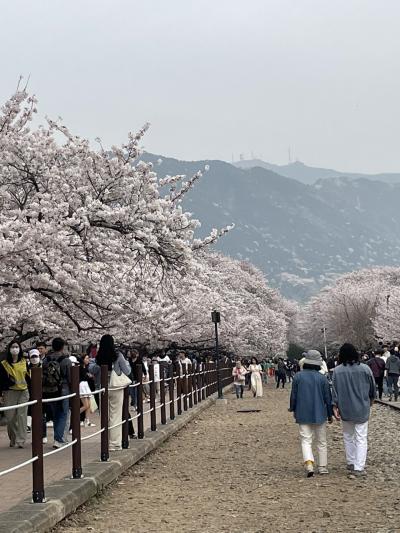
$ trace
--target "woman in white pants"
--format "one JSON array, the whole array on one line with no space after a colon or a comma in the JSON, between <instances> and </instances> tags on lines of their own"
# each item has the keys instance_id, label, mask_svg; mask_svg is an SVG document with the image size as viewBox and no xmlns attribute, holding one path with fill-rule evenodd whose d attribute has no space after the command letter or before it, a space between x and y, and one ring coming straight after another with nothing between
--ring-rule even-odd
<instances>
[{"instance_id":1,"label":"woman in white pants","mask_svg":"<svg viewBox=\"0 0 400 533\"><path fill-rule=\"evenodd\" d=\"M110 429L109 432L109 451L118 451L122 449L122 419L122 409L123 405L124 389L109 390L109 412L108 421ZM116 351L112 335L103 335L100 341L99 349L96 360L98 365L107 365L109 370L109 377L113 369L119 377L122 373L128 376L132 372L129 364L120 352Z\"/></svg>"},{"instance_id":2,"label":"woman in white pants","mask_svg":"<svg viewBox=\"0 0 400 533\"><path fill-rule=\"evenodd\" d=\"M332 379L334 412L335 419L342 420L343 435L347 466L350 478L364 476L367 453L368 424L370 413L370 408L376 396L376 385L371 369L366 364L360 363L358 352L353 345L346 343L340 348L339 357L340 364L334 370Z\"/></svg>"},{"instance_id":3,"label":"woman in white pants","mask_svg":"<svg viewBox=\"0 0 400 533\"><path fill-rule=\"evenodd\" d=\"M306 353L303 363L303 370L294 376L292 386L289 411L293 412L296 421L299 425L299 429L304 465L307 477L312 477L314 473L314 457L312 448L313 438L315 437L318 456L318 474L328 474L327 462L328 460L327 453L326 422L332 423L332 400L328 381L325 375L320 374L321 365L323 361L320 352L316 350L310 350Z\"/></svg>"}]
</instances>

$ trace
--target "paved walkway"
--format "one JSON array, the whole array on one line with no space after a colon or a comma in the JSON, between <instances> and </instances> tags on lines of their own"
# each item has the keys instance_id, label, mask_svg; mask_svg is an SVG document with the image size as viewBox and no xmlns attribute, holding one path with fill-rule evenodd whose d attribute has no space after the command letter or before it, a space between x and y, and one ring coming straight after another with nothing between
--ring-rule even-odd
<instances>
[{"instance_id":1,"label":"paved walkway","mask_svg":"<svg viewBox=\"0 0 400 533\"><path fill-rule=\"evenodd\" d=\"M0 512L7 510L24 498L31 496L32 490L32 466L28 465L16 471L1 477L0 481L1 487L7 487L7 491L1 490L0 507ZM44 470L45 486L60 479L71 476L72 462L72 446L65 450L44 459ZM9 441L5 426L0 426L0 471L4 470L31 458L31 441L29 433L25 449L9 448ZM90 439L82 442L82 466L93 461L100 460L100 434ZM95 423L97 427L89 428L81 427L81 435L85 436L100 430L100 420L98 412L91 415L91 421ZM48 444L44 444L44 453L52 450L53 436L53 428L47 428L48 436ZM144 424L145 430L150 427L150 417L147 413L144 418ZM160 409L157 409L157 421L160 421ZM149 408L149 404L145 402L144 407L145 411ZM131 407L133 416L136 412ZM135 432L137 427L134 420ZM167 416L169 411L167 406Z\"/></svg>"},{"instance_id":2,"label":"paved walkway","mask_svg":"<svg viewBox=\"0 0 400 533\"><path fill-rule=\"evenodd\" d=\"M366 533L386 533L400 530L400 498L398 494L398 473L400 469L398 434L400 426L400 414L379 404L373 407L370 425L370 445L367 477L362 479L347 479L341 427L337 422L328 427L329 464L331 474L307 479L304 474L297 426L287 409L289 391L266 386L263 399L254 400L247 391L245 400L236 400L230 393L227 407L215 406L210 407L146 459L135 465L100 497L95 499L65 520L54 531L58 533L82 533L92 530L98 533L110 533L116 530L115 519L118 515L118 530L127 533L196 533L201 530L210 533L259 533L284 532L347 533L351 531ZM261 412L239 412L257 409Z\"/></svg>"}]
</instances>

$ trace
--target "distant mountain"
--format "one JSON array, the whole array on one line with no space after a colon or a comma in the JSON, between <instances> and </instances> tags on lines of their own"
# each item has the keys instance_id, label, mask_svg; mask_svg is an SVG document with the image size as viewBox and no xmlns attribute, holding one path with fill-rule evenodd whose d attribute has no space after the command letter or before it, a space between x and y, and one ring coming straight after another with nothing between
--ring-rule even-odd
<instances>
[{"instance_id":1,"label":"distant mountain","mask_svg":"<svg viewBox=\"0 0 400 533\"><path fill-rule=\"evenodd\" d=\"M294 162L287 165L279 165L273 164L257 159L251 160L242 160L233 164L241 169L248 169L258 167L265 168L283 176L298 180L306 184L312 184L321 179L337 177L347 177L352 179L359 178L363 178L375 181L382 181L388 183L400 183L400 174L394 173L369 174L341 172L331 169L320 168L308 166L299 161Z\"/></svg>"},{"instance_id":2,"label":"distant mountain","mask_svg":"<svg viewBox=\"0 0 400 533\"><path fill-rule=\"evenodd\" d=\"M221 227L234 222L237 227L217 243L217 249L235 258L248 259L264 271L273 286L281 289L286 296L303 301L340 274L363 267L378 265L398 265L400 261L400 184L391 184L360 178L351 179L340 177L319 179L313 186L277 174L265 168L256 167L245 170L221 161L202 161L188 162L145 153L143 159L154 163L155 169L160 176L180 174L191 175L209 165L209 169L189 193L184 203L184 207L202 221L201 235L207 234L212 227Z\"/></svg>"}]
</instances>

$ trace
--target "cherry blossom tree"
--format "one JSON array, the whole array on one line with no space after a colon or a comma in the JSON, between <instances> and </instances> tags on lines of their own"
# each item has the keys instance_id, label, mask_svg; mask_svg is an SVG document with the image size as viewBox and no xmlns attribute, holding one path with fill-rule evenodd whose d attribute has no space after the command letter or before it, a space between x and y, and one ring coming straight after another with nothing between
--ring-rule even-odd
<instances>
[{"instance_id":1,"label":"cherry blossom tree","mask_svg":"<svg viewBox=\"0 0 400 533\"><path fill-rule=\"evenodd\" d=\"M0 315L0 328L6 336L26 338L45 332L50 335L57 330L65 332L72 339L86 339L105 330L125 336L136 324L151 323L163 311L156 304L160 287L167 287L190 273L195 264L193 254L217 240L227 229L213 232L203 240L195 239L194 231L200 223L182 209L181 202L184 195L200 177L200 173L188 180L181 176L158 179L151 164L141 162L139 145L147 127L135 134L130 134L126 143L119 147L92 149L88 140L72 134L60 121L47 120L47 125L35 127L31 123L38 102L24 90L19 89L0 110L0 297L3 303Z\"/></svg>"},{"instance_id":2,"label":"cherry blossom tree","mask_svg":"<svg viewBox=\"0 0 400 533\"><path fill-rule=\"evenodd\" d=\"M330 346L335 346L344 342L351 342L361 349L367 349L376 345L378 338L388 341L396 337L399 331L396 315L396 307L400 282L400 268L379 267L381 268L364 269L339 277L332 286L325 288L311 300L298 315L296 329L297 338L300 344L311 347L323 347L323 328L326 328L327 341Z\"/></svg>"},{"instance_id":3,"label":"cherry blossom tree","mask_svg":"<svg viewBox=\"0 0 400 533\"><path fill-rule=\"evenodd\" d=\"M202 253L198 257L198 262L195 276L183 280L175 289L174 294L169 297L170 302L168 315L174 317L163 330L158 331L159 338L166 341L179 340L183 344L197 343L210 345L213 341L213 327L211 321L211 311L216 308L221 312L220 339L225 348L241 355L254 355L263 356L285 351L287 344L287 336L288 326L294 311L292 304L281 297L277 291L269 287L264 275L257 269L248 263L234 260L216 253Z\"/></svg>"}]
</instances>

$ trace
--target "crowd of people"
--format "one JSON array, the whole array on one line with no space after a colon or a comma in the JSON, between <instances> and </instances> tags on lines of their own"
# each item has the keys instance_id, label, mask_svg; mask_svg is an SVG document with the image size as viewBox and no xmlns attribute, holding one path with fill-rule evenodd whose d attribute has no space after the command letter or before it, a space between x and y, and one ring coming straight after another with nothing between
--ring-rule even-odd
<instances>
[{"instance_id":1,"label":"crowd of people","mask_svg":"<svg viewBox=\"0 0 400 533\"><path fill-rule=\"evenodd\" d=\"M276 384L276 388L284 388L286 383L292 381L294 375L301 369L298 360L285 359L282 357L271 358L265 357L259 363L256 357L246 358L236 357L236 363L232 373L234 379L234 383L237 399L243 398L245 389L251 390L254 397L262 397L263 391L262 385L268 383L269 379L275 380Z\"/></svg>"},{"instance_id":2,"label":"crowd of people","mask_svg":"<svg viewBox=\"0 0 400 533\"><path fill-rule=\"evenodd\" d=\"M237 399L243 399L245 390L249 390L255 399L263 396L263 384L274 380L277 388L284 388L287 381L292 382L289 408L298 424L306 475L314 476L315 464L312 446L316 440L319 474L328 474L326 424L341 419L347 464L350 475L356 477L365 475L368 427L370 408L376 396L398 401L400 374L400 350L398 345L384 346L379 350L361 354L350 344L343 344L337 355L324 358L318 350L305 351L299 360L286 360L282 357L264 358L259 362L256 357L244 358L226 354L223 361L233 361L232 377ZM7 407L27 403L31 397L31 370L36 367L42 367L42 394L44 399L55 400L43 403L42 443L47 444L47 431L49 426L53 427L53 448L65 446L71 428L69 421L71 385L71 367L79 365L79 382L81 426L95 427L90 417L98 408L101 383L101 366L108 366L109 388L109 451L120 451L122 443L122 425L123 386L138 383L142 374L144 402L150 402L149 365L153 368L156 395L159 395L159 382L169 371L169 364L181 370L185 364L198 369L206 362L213 360L213 353L182 350L173 345L171 349L149 354L145 351L129 347L117 347L111 335L103 335L98 344L90 344L86 351L79 354L71 352L62 338L53 338L50 348L42 341L26 351L17 341L11 342L0 358L0 394L2 404ZM4 411L10 448L23 448L31 425L30 405ZM138 387L130 387L130 406L136 410L138 405ZM129 436L135 438L134 426L130 421ZM56 401L61 396L67 397Z\"/></svg>"},{"instance_id":3,"label":"crowd of people","mask_svg":"<svg viewBox=\"0 0 400 533\"><path fill-rule=\"evenodd\" d=\"M85 351L79 354L70 350L63 338L53 338L50 348L43 342L38 342L28 350L24 350L19 342L14 341L9 344L4 354L0 355L0 401L5 407L27 403L31 396L31 368L42 367L42 395L44 399L54 399L71 394L71 367L78 365L80 378L79 389L81 405L81 426L94 428L95 424L90 419L92 413L98 409L99 399L98 391L101 387L101 365L107 365L109 372L109 447L110 451L121 450L122 428L119 424L122 418L123 390L118 386L138 383L140 367L142 371L144 402L150 402L149 365L153 367L156 395L159 395L159 385L161 374L168 372L168 365L175 363L180 369L184 365L190 365L194 368L212 360L212 353L179 350L174 344L170 350L162 350L150 356L145 350L139 350L125 346L117 347L111 335L103 335L99 343L91 343ZM42 435L44 445L48 442L47 431L49 427L53 427L53 448L60 448L68 442L68 433L72 432L70 425L70 401L68 397L61 400L43 403L43 414ZM30 406L7 410L3 413L7 427L10 448L23 448L31 428ZM138 401L138 387L130 387L130 406L136 410ZM129 437L136 438L133 423L129 423Z\"/></svg>"}]
</instances>

